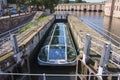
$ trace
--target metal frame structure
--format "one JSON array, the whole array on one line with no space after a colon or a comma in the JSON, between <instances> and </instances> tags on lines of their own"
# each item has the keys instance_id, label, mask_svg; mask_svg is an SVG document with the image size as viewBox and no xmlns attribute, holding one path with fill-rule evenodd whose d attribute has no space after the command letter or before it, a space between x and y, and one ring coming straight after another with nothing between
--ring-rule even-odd
<instances>
[{"instance_id":1,"label":"metal frame structure","mask_svg":"<svg viewBox=\"0 0 120 80\"><path fill-rule=\"evenodd\" d=\"M68 48L72 48L70 49L74 51L73 55L74 54L75 54L74 56L76 59L77 54L72 41L70 38L71 38L70 34L68 33L67 26L63 23L56 23L52 31L52 35L51 33L50 38L48 41L45 42L49 42L46 46L45 44L45 48L44 45L40 52L38 56L38 64L43 65L75 65L75 60L69 62L68 60L68 56L70 53L68 52ZM43 55L42 54L48 55L47 56L47 61L45 61L41 60L42 56L41 58L39 57ZM60 59L58 58L63 55L63 54L59 52L63 52L64 54L64 58ZM53 55L55 57L56 54L56 58L54 59L52 59L49 57ZM57 42L55 44L54 42L55 38L57 38ZM67 42L71 41L71 44ZM45 49L45 53L41 53L44 51ZM62 51L64 48L64 52ZM56 51L53 50L56 49ZM51 50L52 52L52 53L50 52ZM58 53L59 55L59 56L57 55ZM63 38L62 40L60 39ZM46 50L47 48L47 52Z\"/></svg>"}]
</instances>

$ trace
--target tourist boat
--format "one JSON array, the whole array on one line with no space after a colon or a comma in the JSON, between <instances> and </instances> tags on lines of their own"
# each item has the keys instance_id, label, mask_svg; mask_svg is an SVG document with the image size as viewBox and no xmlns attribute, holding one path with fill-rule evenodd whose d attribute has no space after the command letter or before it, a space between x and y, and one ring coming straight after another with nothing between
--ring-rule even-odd
<instances>
[{"instance_id":1,"label":"tourist boat","mask_svg":"<svg viewBox=\"0 0 120 80\"><path fill-rule=\"evenodd\" d=\"M56 66L59 65L57 66L62 65L75 65L76 63L76 57L77 55L76 50L74 46L70 32L67 25L64 23L55 23L55 26L54 24L53 28L49 34L49 35L46 40L43 47L41 49L38 55L38 64L41 65L54 65Z\"/></svg>"}]
</instances>

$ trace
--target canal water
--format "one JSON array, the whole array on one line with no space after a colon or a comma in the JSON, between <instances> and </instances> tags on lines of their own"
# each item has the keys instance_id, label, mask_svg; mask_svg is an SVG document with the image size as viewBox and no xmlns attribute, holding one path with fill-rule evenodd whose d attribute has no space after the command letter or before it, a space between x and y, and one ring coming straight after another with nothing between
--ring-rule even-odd
<instances>
[{"instance_id":1,"label":"canal water","mask_svg":"<svg viewBox=\"0 0 120 80\"><path fill-rule=\"evenodd\" d=\"M81 15L80 15L79 19L81 20L92 28L96 31L101 34L109 40L114 44L117 46L120 46L119 43L120 45L120 22L119 24L120 20L120 19L112 18L105 16L104 17L104 13L100 13L94 12L96 13L84 13Z\"/></svg>"},{"instance_id":2,"label":"canal water","mask_svg":"<svg viewBox=\"0 0 120 80\"><path fill-rule=\"evenodd\" d=\"M59 14L71 14L76 16L81 20L92 28L96 31L101 34L117 46L120 46L120 19L116 18L111 18L107 16L104 16L104 12L99 13L97 12L81 12L77 11L79 12L73 11L75 12L69 11L59 11L54 13Z\"/></svg>"}]
</instances>

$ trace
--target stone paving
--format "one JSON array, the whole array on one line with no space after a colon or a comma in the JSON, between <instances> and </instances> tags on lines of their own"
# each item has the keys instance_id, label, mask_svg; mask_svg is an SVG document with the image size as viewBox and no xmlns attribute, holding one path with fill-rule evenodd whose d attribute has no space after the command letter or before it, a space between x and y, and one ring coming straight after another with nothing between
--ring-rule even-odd
<instances>
[{"instance_id":1,"label":"stone paving","mask_svg":"<svg viewBox=\"0 0 120 80\"><path fill-rule=\"evenodd\" d=\"M92 52L93 54L93 52L99 54L97 55L101 55L103 52L104 45L107 41L107 43L111 43L112 49L111 53L112 51L112 53L110 57L110 61L113 63L115 63L120 69L120 47L118 47L113 44L105 38L90 27L78 19L77 17L73 16L69 16L68 19L68 21L73 30L72 30L75 35L74 35L76 39L75 39L77 43L78 45L79 43L78 48L79 46L80 50L83 50L85 46L86 36L88 34L90 34L92 38L91 43L91 48L90 48ZM99 59L100 61L100 58Z\"/></svg>"},{"instance_id":2,"label":"stone paving","mask_svg":"<svg viewBox=\"0 0 120 80\"><path fill-rule=\"evenodd\" d=\"M101 35L94 30L92 28L85 24L77 18L73 16L69 16L69 23L73 23L70 25L73 25L76 33L79 35L83 35L86 36L84 35L89 34L93 37L93 40L97 43L98 43L102 45L104 45L105 42L107 42L111 43L113 48L115 51L115 52L120 54L120 47L115 46L112 42L109 41ZM97 38L101 41L95 41L94 39L96 38L97 40Z\"/></svg>"}]
</instances>

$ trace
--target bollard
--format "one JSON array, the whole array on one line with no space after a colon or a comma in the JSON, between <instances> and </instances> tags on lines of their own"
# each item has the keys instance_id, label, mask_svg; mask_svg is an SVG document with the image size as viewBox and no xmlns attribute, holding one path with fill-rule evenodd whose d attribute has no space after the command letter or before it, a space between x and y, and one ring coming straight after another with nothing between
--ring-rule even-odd
<instances>
[{"instance_id":1,"label":"bollard","mask_svg":"<svg viewBox=\"0 0 120 80\"><path fill-rule=\"evenodd\" d=\"M21 55L19 51L18 43L17 42L16 35L14 34L12 34L10 35L13 48L14 53L15 55L14 56L17 63L19 63L21 60Z\"/></svg>"},{"instance_id":2,"label":"bollard","mask_svg":"<svg viewBox=\"0 0 120 80\"><path fill-rule=\"evenodd\" d=\"M88 33L86 36L86 41L84 51L83 58L83 62L86 63L89 59L90 50L91 44L91 39L92 39L90 35Z\"/></svg>"},{"instance_id":3,"label":"bollard","mask_svg":"<svg viewBox=\"0 0 120 80\"><path fill-rule=\"evenodd\" d=\"M118 80L120 80L120 74L118 74Z\"/></svg>"},{"instance_id":4,"label":"bollard","mask_svg":"<svg viewBox=\"0 0 120 80\"><path fill-rule=\"evenodd\" d=\"M98 70L98 74L97 72L98 75L103 75L104 68L106 67L108 63L111 50L111 44L107 43L105 43L104 46L103 52L101 56L100 62ZM97 76L101 79L102 79L102 76Z\"/></svg>"},{"instance_id":5,"label":"bollard","mask_svg":"<svg viewBox=\"0 0 120 80\"><path fill-rule=\"evenodd\" d=\"M84 52L86 56L87 57L88 57L90 53L91 41L92 38L91 37L88 33L86 36L86 40Z\"/></svg>"},{"instance_id":6,"label":"bollard","mask_svg":"<svg viewBox=\"0 0 120 80\"><path fill-rule=\"evenodd\" d=\"M111 44L107 43L105 43L102 55L101 54L100 65L102 67L106 67L104 66L108 64L106 63L108 63L111 50Z\"/></svg>"},{"instance_id":7,"label":"bollard","mask_svg":"<svg viewBox=\"0 0 120 80\"><path fill-rule=\"evenodd\" d=\"M1 66L0 67L0 73L2 73Z\"/></svg>"},{"instance_id":8,"label":"bollard","mask_svg":"<svg viewBox=\"0 0 120 80\"><path fill-rule=\"evenodd\" d=\"M55 21L57 18L56 17L56 13L54 16L55 16Z\"/></svg>"},{"instance_id":9,"label":"bollard","mask_svg":"<svg viewBox=\"0 0 120 80\"><path fill-rule=\"evenodd\" d=\"M19 53L18 43L17 42L16 35L14 34L12 34L10 35L13 48L13 50L15 54Z\"/></svg>"},{"instance_id":10,"label":"bollard","mask_svg":"<svg viewBox=\"0 0 120 80\"><path fill-rule=\"evenodd\" d=\"M44 72L43 76L43 80L46 80L46 77Z\"/></svg>"}]
</instances>

